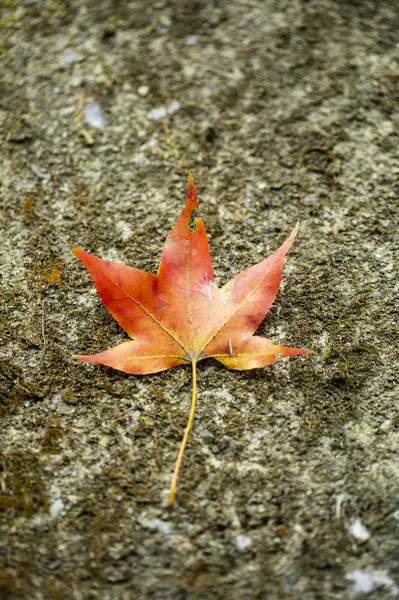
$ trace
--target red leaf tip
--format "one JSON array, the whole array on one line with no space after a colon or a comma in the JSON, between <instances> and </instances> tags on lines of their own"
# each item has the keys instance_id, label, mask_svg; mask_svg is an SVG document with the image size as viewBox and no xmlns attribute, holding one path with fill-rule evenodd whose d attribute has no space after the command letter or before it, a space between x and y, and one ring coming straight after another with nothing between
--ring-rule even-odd
<instances>
[{"instance_id":1,"label":"red leaf tip","mask_svg":"<svg viewBox=\"0 0 399 600\"><path fill-rule=\"evenodd\" d=\"M187 187L187 206L192 207L196 207L198 206L198 202L196 194L196 190L195 186L194 179L192 172L190 172L188 176Z\"/></svg>"}]
</instances>

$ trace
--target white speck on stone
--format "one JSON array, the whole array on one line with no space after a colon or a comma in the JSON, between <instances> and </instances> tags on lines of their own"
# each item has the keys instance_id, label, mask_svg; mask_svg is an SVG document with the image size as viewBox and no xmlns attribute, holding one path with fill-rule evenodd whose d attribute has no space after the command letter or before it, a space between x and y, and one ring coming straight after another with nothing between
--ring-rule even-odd
<instances>
[{"instance_id":1,"label":"white speck on stone","mask_svg":"<svg viewBox=\"0 0 399 600\"><path fill-rule=\"evenodd\" d=\"M244 534L240 534L236 536L235 540L235 544L239 552L244 552L250 547L252 543L252 539L248 536Z\"/></svg>"},{"instance_id":2,"label":"white speck on stone","mask_svg":"<svg viewBox=\"0 0 399 600\"><path fill-rule=\"evenodd\" d=\"M170 524L159 519L153 519L155 520L149 522L150 528L153 528L164 534L169 534L170 532Z\"/></svg>"},{"instance_id":3,"label":"white speck on stone","mask_svg":"<svg viewBox=\"0 0 399 600\"><path fill-rule=\"evenodd\" d=\"M68 50L66 50L63 55L63 60L64 58L65 63L69 64L73 64L79 61L79 57L72 51Z\"/></svg>"},{"instance_id":4,"label":"white speck on stone","mask_svg":"<svg viewBox=\"0 0 399 600\"><path fill-rule=\"evenodd\" d=\"M31 164L31 169L32 171L38 179L42 180L46 180L47 176L46 173L34 164Z\"/></svg>"},{"instance_id":5,"label":"white speck on stone","mask_svg":"<svg viewBox=\"0 0 399 600\"><path fill-rule=\"evenodd\" d=\"M360 519L354 519L349 526L349 530L352 536L356 539L363 542L363 541L367 541L370 537L370 533L366 527L361 523Z\"/></svg>"},{"instance_id":6,"label":"white speck on stone","mask_svg":"<svg viewBox=\"0 0 399 600\"><path fill-rule=\"evenodd\" d=\"M145 164L146 160L146 158L145 154L141 152L142 153L138 153L133 157L132 161L137 164L141 165Z\"/></svg>"},{"instance_id":7,"label":"white speck on stone","mask_svg":"<svg viewBox=\"0 0 399 600\"><path fill-rule=\"evenodd\" d=\"M140 416L141 416L139 411L133 411L127 414L129 419L128 424L127 422L126 428L130 433L134 432L139 426L140 424L140 420L139 422Z\"/></svg>"},{"instance_id":8,"label":"white speck on stone","mask_svg":"<svg viewBox=\"0 0 399 600\"><path fill-rule=\"evenodd\" d=\"M166 116L174 113L181 108L181 104L176 100L172 100L168 105L150 110L147 114L147 118L151 120L158 120Z\"/></svg>"},{"instance_id":9,"label":"white speck on stone","mask_svg":"<svg viewBox=\"0 0 399 600\"><path fill-rule=\"evenodd\" d=\"M151 520L143 518L139 518L138 520L141 525L153 531L158 531L165 534L170 534L171 530L171 524L162 520L157 518Z\"/></svg>"},{"instance_id":10,"label":"white speck on stone","mask_svg":"<svg viewBox=\"0 0 399 600\"><path fill-rule=\"evenodd\" d=\"M190 79L194 77L197 71L196 66L192 64L187 64L183 66L183 70L184 76L188 79Z\"/></svg>"},{"instance_id":11,"label":"white speck on stone","mask_svg":"<svg viewBox=\"0 0 399 600\"><path fill-rule=\"evenodd\" d=\"M149 87L144 85L145 86L140 86L137 91L138 91L138 94L143 97L147 96L147 95L149 92Z\"/></svg>"},{"instance_id":12,"label":"white speck on stone","mask_svg":"<svg viewBox=\"0 0 399 600\"><path fill-rule=\"evenodd\" d=\"M201 395L204 396L210 396L224 400L229 403L233 401L235 399L234 398L230 392L226 389L221 389L223 390L208 391L202 392Z\"/></svg>"},{"instance_id":13,"label":"white speck on stone","mask_svg":"<svg viewBox=\"0 0 399 600\"><path fill-rule=\"evenodd\" d=\"M396 511L392 514L393 518L397 520L398 522L399 520L399 510Z\"/></svg>"},{"instance_id":14,"label":"white speck on stone","mask_svg":"<svg viewBox=\"0 0 399 600\"><path fill-rule=\"evenodd\" d=\"M214 436L208 429L204 428L200 428L197 430L200 437L204 439L213 439L214 437Z\"/></svg>"},{"instance_id":15,"label":"white speck on stone","mask_svg":"<svg viewBox=\"0 0 399 600\"><path fill-rule=\"evenodd\" d=\"M63 398L61 394L62 393L56 393L54 394L51 399L51 404L55 406L56 406L62 403L63 402Z\"/></svg>"},{"instance_id":16,"label":"white speck on stone","mask_svg":"<svg viewBox=\"0 0 399 600\"><path fill-rule=\"evenodd\" d=\"M104 129L107 122L102 112L100 106L94 102L90 102L86 104L83 110L83 122L95 128L100 129Z\"/></svg>"},{"instance_id":17,"label":"white speck on stone","mask_svg":"<svg viewBox=\"0 0 399 600\"><path fill-rule=\"evenodd\" d=\"M56 499L50 506L49 511L50 513L50 517L52 520L56 518L64 508L64 504L61 499Z\"/></svg>"},{"instance_id":18,"label":"white speck on stone","mask_svg":"<svg viewBox=\"0 0 399 600\"><path fill-rule=\"evenodd\" d=\"M160 119L164 117L168 114L167 112L167 108L165 107L161 107L154 109L150 110L147 114L148 119L152 120L156 120Z\"/></svg>"},{"instance_id":19,"label":"white speck on stone","mask_svg":"<svg viewBox=\"0 0 399 600\"><path fill-rule=\"evenodd\" d=\"M118 221L116 225L116 228L121 235L123 241L127 241L132 235L132 231L128 223L127 223L123 221Z\"/></svg>"},{"instance_id":20,"label":"white speck on stone","mask_svg":"<svg viewBox=\"0 0 399 600\"><path fill-rule=\"evenodd\" d=\"M317 341L322 350L325 351L327 347L328 341L328 332L324 331L320 336Z\"/></svg>"},{"instance_id":21,"label":"white speck on stone","mask_svg":"<svg viewBox=\"0 0 399 600\"><path fill-rule=\"evenodd\" d=\"M188 46L191 46L196 44L198 40L199 36L194 34L195 35L190 35L186 36L185 40L185 44Z\"/></svg>"},{"instance_id":22,"label":"white speck on stone","mask_svg":"<svg viewBox=\"0 0 399 600\"><path fill-rule=\"evenodd\" d=\"M398 589L391 577L384 571L380 571L376 570L370 571L353 570L345 574L345 578L353 582L346 588L350 592L360 594L367 594L379 587L385 586L389 588L391 597L397 597L398 593Z\"/></svg>"},{"instance_id":23,"label":"white speck on stone","mask_svg":"<svg viewBox=\"0 0 399 600\"><path fill-rule=\"evenodd\" d=\"M108 549L108 553L114 560L118 560L123 556L125 551L125 547L123 543L118 542L107 548Z\"/></svg>"}]
</instances>

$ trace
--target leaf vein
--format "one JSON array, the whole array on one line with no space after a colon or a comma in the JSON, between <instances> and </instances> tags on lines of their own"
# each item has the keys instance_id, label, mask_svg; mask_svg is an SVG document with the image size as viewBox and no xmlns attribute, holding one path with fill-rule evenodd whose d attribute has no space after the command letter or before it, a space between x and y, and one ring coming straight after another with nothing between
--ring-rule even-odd
<instances>
[{"instance_id":1,"label":"leaf vein","mask_svg":"<svg viewBox=\"0 0 399 600\"><path fill-rule=\"evenodd\" d=\"M133 302L138 306L156 323L186 352L186 349L178 339L150 312L143 306L143 304L136 300L125 290L119 284L112 280L110 276L105 272L103 270L99 269L100 272L129 298Z\"/></svg>"}]
</instances>

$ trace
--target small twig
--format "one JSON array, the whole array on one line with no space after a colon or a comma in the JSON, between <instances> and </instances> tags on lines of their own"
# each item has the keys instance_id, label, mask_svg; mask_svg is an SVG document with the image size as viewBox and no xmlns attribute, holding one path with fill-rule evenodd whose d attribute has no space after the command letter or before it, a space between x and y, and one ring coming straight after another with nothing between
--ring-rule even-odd
<instances>
[{"instance_id":1,"label":"small twig","mask_svg":"<svg viewBox=\"0 0 399 600\"><path fill-rule=\"evenodd\" d=\"M42 314L41 327L42 331L43 347L43 354L45 354L46 350L46 340L45 336L44 317L44 312L45 302L45 298L43 298L42 307Z\"/></svg>"},{"instance_id":2,"label":"small twig","mask_svg":"<svg viewBox=\"0 0 399 600\"><path fill-rule=\"evenodd\" d=\"M67 246L68 246L69 249L72 250L72 247L62 236L58 235L58 238Z\"/></svg>"},{"instance_id":3,"label":"small twig","mask_svg":"<svg viewBox=\"0 0 399 600\"><path fill-rule=\"evenodd\" d=\"M336 497L336 507L335 516L338 521L341 517L341 514L342 506L345 500L345 495L343 492Z\"/></svg>"}]
</instances>

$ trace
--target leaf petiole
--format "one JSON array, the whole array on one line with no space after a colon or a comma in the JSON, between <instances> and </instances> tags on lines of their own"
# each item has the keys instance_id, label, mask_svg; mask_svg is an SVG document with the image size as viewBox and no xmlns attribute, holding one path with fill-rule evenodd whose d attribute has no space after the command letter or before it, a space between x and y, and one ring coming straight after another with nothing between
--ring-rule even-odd
<instances>
[{"instance_id":1,"label":"leaf petiole","mask_svg":"<svg viewBox=\"0 0 399 600\"><path fill-rule=\"evenodd\" d=\"M193 422L195 411L197 395L197 360L192 360L192 396L190 413L177 459L175 465L169 495L168 507L173 507L175 500L175 496L178 476L188 438L189 433Z\"/></svg>"}]
</instances>

